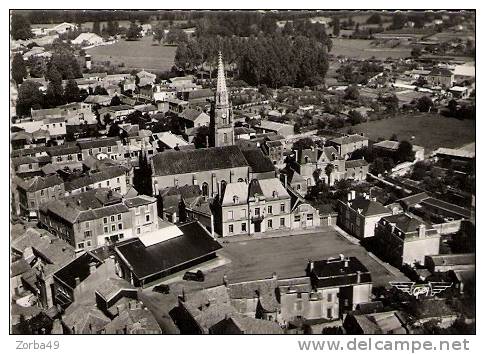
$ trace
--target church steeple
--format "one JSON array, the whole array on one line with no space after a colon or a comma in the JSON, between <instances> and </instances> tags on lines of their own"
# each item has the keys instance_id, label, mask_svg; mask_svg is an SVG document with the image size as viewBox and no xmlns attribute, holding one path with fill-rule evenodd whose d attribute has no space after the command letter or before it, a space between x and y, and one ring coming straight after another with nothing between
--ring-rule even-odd
<instances>
[{"instance_id":1,"label":"church steeple","mask_svg":"<svg viewBox=\"0 0 485 354\"><path fill-rule=\"evenodd\" d=\"M228 105L228 96L226 82L224 66L222 58L222 54L223 53L219 52L218 67L217 83L216 90L216 105L220 107Z\"/></svg>"},{"instance_id":2,"label":"church steeple","mask_svg":"<svg viewBox=\"0 0 485 354\"><path fill-rule=\"evenodd\" d=\"M211 146L225 146L234 144L234 128L232 112L232 108L229 101L229 97L226 84L226 80L224 66L221 52L219 52L218 65L218 70L216 90L213 103L211 109Z\"/></svg>"}]
</instances>

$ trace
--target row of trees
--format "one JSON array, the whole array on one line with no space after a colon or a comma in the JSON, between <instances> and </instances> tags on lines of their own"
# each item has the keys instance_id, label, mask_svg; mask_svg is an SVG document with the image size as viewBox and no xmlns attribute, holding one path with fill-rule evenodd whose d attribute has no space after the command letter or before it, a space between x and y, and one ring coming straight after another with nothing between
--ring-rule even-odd
<instances>
[{"instance_id":1,"label":"row of trees","mask_svg":"<svg viewBox=\"0 0 485 354\"><path fill-rule=\"evenodd\" d=\"M223 52L226 67L237 71L237 78L251 85L258 85L265 84L269 87L294 86L294 87L313 86L323 83L328 68L327 53L328 47L323 43L314 39L300 36L294 38L278 35L274 36L263 36L244 38L231 37L203 38L178 45L175 58L175 65L184 70L199 70L204 66L209 68L211 74L217 63L219 49Z\"/></svg>"}]
</instances>

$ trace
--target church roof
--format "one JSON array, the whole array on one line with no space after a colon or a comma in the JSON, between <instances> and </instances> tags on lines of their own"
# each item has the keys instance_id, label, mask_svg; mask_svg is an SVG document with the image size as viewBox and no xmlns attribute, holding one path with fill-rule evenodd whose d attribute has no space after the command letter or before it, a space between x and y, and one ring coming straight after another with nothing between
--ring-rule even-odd
<instances>
[{"instance_id":1,"label":"church roof","mask_svg":"<svg viewBox=\"0 0 485 354\"><path fill-rule=\"evenodd\" d=\"M152 160L154 169L154 176L163 176L197 172L204 171L211 171L232 168L249 166L239 147L235 146L225 146L223 147L215 147L202 149L175 151L165 151L154 156Z\"/></svg>"}]
</instances>

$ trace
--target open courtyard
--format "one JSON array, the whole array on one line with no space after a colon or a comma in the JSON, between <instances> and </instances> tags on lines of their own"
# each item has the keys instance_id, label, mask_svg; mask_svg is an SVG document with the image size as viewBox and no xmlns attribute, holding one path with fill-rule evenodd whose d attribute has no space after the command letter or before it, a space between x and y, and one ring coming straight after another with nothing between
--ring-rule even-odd
<instances>
[{"instance_id":1,"label":"open courtyard","mask_svg":"<svg viewBox=\"0 0 485 354\"><path fill-rule=\"evenodd\" d=\"M178 280L170 283L171 291L177 294L181 294L182 290L187 291L211 287L222 284L224 275L226 275L229 282L237 282L268 278L275 272L279 278L300 277L305 275L305 271L309 260L320 260L338 256L342 254L346 256L355 256L371 271L374 286L387 286L389 281L406 280L407 278L396 270L395 275L375 259L361 246L352 243L340 235L334 229L330 228L317 233L312 233L290 236L256 239L238 242L222 243L223 249L217 254L227 260L223 265L204 271L206 278L204 282L198 282Z\"/></svg>"}]
</instances>

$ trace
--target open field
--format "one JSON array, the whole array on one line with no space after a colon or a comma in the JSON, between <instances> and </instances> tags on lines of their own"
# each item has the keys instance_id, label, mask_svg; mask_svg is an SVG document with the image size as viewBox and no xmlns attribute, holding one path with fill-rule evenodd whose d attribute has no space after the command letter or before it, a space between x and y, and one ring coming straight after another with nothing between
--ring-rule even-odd
<instances>
[{"instance_id":1,"label":"open field","mask_svg":"<svg viewBox=\"0 0 485 354\"><path fill-rule=\"evenodd\" d=\"M372 140L376 140L380 137L388 140L395 133L399 140L407 140L411 141L411 136L415 137L411 143L425 147L425 152L427 153L440 147L457 148L475 141L475 121L471 120L467 120L461 121L457 119L445 117L438 114L428 113L418 113L410 115L402 115L398 117L363 123L352 127L352 130L357 133L363 133Z\"/></svg>"},{"instance_id":2,"label":"open field","mask_svg":"<svg viewBox=\"0 0 485 354\"><path fill-rule=\"evenodd\" d=\"M280 278L305 276L305 270L309 259L318 260L326 259L330 257L337 257L341 254L357 257L370 271L375 286L385 286L390 281L403 280L408 279L403 275L395 276L370 256L362 246L353 244L341 236L333 228L317 233L271 238L259 239L223 244L224 248L217 253L231 261L209 271L204 271L207 279L203 282L180 281L170 284L171 292L175 294L181 294L183 289L189 292L222 284L223 276L227 276L229 282L236 282L270 278L275 271Z\"/></svg>"},{"instance_id":3,"label":"open field","mask_svg":"<svg viewBox=\"0 0 485 354\"><path fill-rule=\"evenodd\" d=\"M87 52L92 56L93 62L100 61L110 61L113 63L124 63L126 69L141 69L157 71L161 71L170 70L174 63L174 59L176 47L172 46L154 45L151 36L141 38L139 41L129 41L121 40L115 44L88 49Z\"/></svg>"},{"instance_id":4,"label":"open field","mask_svg":"<svg viewBox=\"0 0 485 354\"><path fill-rule=\"evenodd\" d=\"M372 40L358 39L354 39L332 38L333 45L330 53L336 56L341 55L357 58L369 58L373 57L384 59L389 57L394 58L410 57L411 48L407 47L390 48L382 47L375 47L371 45Z\"/></svg>"}]
</instances>

